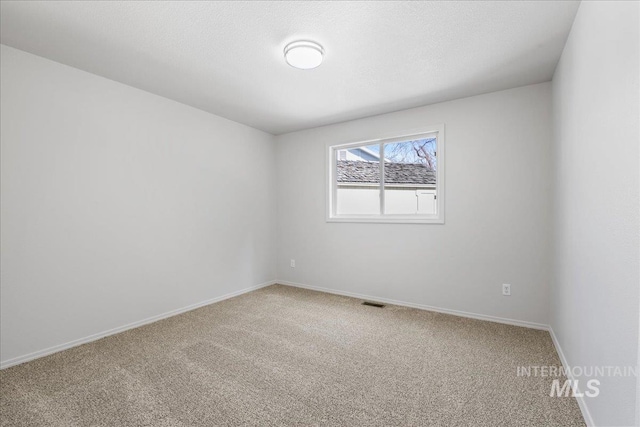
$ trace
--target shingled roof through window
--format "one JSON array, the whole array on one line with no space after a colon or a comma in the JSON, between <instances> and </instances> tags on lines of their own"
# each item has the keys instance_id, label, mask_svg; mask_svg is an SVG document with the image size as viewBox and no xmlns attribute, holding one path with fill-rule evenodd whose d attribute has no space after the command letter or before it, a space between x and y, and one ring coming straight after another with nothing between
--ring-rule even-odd
<instances>
[{"instance_id":1,"label":"shingled roof through window","mask_svg":"<svg viewBox=\"0 0 640 427\"><path fill-rule=\"evenodd\" d=\"M393 163L389 162L385 164L385 183L390 184L405 184L436 185L436 180L435 171L430 169L424 164L402 163ZM370 162L339 160L337 163L337 181L340 183L379 183L379 164L376 162Z\"/></svg>"}]
</instances>

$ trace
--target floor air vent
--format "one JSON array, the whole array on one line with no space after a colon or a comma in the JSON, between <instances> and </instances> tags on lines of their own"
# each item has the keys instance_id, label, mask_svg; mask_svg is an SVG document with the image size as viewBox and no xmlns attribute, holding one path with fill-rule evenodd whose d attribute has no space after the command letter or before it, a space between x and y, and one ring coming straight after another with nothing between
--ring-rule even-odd
<instances>
[{"instance_id":1,"label":"floor air vent","mask_svg":"<svg viewBox=\"0 0 640 427\"><path fill-rule=\"evenodd\" d=\"M366 301L362 303L362 305L369 306L373 307L382 308L386 305L383 304Z\"/></svg>"}]
</instances>

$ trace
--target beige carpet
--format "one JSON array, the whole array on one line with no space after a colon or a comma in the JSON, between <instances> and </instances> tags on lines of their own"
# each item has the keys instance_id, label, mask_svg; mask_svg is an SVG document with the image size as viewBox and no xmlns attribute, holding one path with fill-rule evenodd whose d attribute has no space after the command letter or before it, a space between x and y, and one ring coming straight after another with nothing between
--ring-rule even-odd
<instances>
[{"instance_id":1,"label":"beige carpet","mask_svg":"<svg viewBox=\"0 0 640 427\"><path fill-rule=\"evenodd\" d=\"M276 285L24 364L0 371L0 425L5 426L216 426L226 425L455 426L502 426L585 425L574 398L549 397L552 379L517 377L517 366L560 364L547 332L393 306L381 309L361 305L361 300Z\"/></svg>"}]
</instances>

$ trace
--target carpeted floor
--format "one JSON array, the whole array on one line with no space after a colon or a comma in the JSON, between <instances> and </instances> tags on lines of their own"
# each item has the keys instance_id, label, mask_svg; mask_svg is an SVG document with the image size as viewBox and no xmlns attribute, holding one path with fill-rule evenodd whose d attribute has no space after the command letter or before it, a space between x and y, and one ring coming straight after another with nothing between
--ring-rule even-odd
<instances>
[{"instance_id":1,"label":"carpeted floor","mask_svg":"<svg viewBox=\"0 0 640 427\"><path fill-rule=\"evenodd\" d=\"M0 371L0 425L5 426L212 426L242 425L439 426L576 426L584 424L575 398L549 396L552 378L517 377L517 366L561 365L547 332L394 306L379 308L363 306L360 300L278 285L266 288L18 366Z\"/></svg>"}]
</instances>

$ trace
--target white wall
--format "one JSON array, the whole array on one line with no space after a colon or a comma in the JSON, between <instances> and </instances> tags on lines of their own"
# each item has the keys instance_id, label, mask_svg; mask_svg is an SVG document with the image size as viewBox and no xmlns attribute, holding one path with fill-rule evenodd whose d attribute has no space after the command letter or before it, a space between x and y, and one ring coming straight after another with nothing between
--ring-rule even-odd
<instances>
[{"instance_id":1,"label":"white wall","mask_svg":"<svg viewBox=\"0 0 640 427\"><path fill-rule=\"evenodd\" d=\"M391 187L385 186L385 213L390 214L436 214L436 202L435 198L436 190L432 188L406 187ZM336 205L338 214L355 214L380 215L380 194L379 187L373 186L339 186L336 190Z\"/></svg>"},{"instance_id":2,"label":"white wall","mask_svg":"<svg viewBox=\"0 0 640 427\"><path fill-rule=\"evenodd\" d=\"M551 324L568 363L573 366L635 366L638 361L638 313L640 280L638 239L640 206L638 193L639 181L639 53L640 49L638 32L639 6L638 2L582 2L553 81L555 183L554 215L555 223L555 262L551 300ZM636 378L601 378L600 395L596 398L586 398L585 402L596 425L634 425L636 398Z\"/></svg>"},{"instance_id":3,"label":"white wall","mask_svg":"<svg viewBox=\"0 0 640 427\"><path fill-rule=\"evenodd\" d=\"M420 304L538 323L547 323L550 246L550 190L551 108L550 83L544 83L284 135L276 137L278 176L278 276L280 280ZM325 222L326 161L325 144L363 140L442 123L446 126L446 224L362 224ZM512 297L501 296L501 283L512 283ZM296 269L288 267L291 258L296 259Z\"/></svg>"},{"instance_id":4,"label":"white wall","mask_svg":"<svg viewBox=\"0 0 640 427\"><path fill-rule=\"evenodd\" d=\"M275 279L275 260L272 249L275 242L275 181L273 136L142 91L2 45L1 52L1 244L2 257L1 296L1 360L5 363L21 356Z\"/></svg>"}]
</instances>

